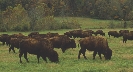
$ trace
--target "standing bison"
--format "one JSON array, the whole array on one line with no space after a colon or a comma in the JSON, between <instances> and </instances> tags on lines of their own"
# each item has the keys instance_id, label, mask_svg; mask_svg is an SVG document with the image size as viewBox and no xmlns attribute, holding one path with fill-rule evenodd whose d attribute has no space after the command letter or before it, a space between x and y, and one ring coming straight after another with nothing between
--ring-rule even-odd
<instances>
[{"instance_id":1,"label":"standing bison","mask_svg":"<svg viewBox=\"0 0 133 72\"><path fill-rule=\"evenodd\" d=\"M109 31L108 33L109 37L112 36L114 36L114 38L117 37L117 38L121 36L120 33L119 33L116 31Z\"/></svg>"},{"instance_id":2,"label":"standing bison","mask_svg":"<svg viewBox=\"0 0 133 72\"><path fill-rule=\"evenodd\" d=\"M56 36L48 39L52 42L54 48L61 48L62 52L64 53L67 49L72 48L76 48L76 44L74 40L69 38L68 36L64 35L58 35L60 36Z\"/></svg>"},{"instance_id":3,"label":"standing bison","mask_svg":"<svg viewBox=\"0 0 133 72\"><path fill-rule=\"evenodd\" d=\"M93 54L93 58L94 60L96 55L98 52L98 54L100 58L101 59L102 59L101 54L103 54L106 60L111 59L112 54L112 50L109 48L108 44L107 39L103 38L105 37L97 36L92 36L84 38L79 41L81 49L79 50L78 59L80 59L81 52L86 60L87 59L85 55L86 49L90 51L94 51Z\"/></svg>"},{"instance_id":4,"label":"standing bison","mask_svg":"<svg viewBox=\"0 0 133 72\"><path fill-rule=\"evenodd\" d=\"M6 42L7 45L7 40L9 36L8 34L3 34L1 35L0 36L0 41L1 41L4 46Z\"/></svg>"},{"instance_id":5,"label":"standing bison","mask_svg":"<svg viewBox=\"0 0 133 72\"><path fill-rule=\"evenodd\" d=\"M96 30L98 31L94 32L95 36L97 36L99 34L103 36L105 36L105 33L101 30Z\"/></svg>"},{"instance_id":6,"label":"standing bison","mask_svg":"<svg viewBox=\"0 0 133 72\"><path fill-rule=\"evenodd\" d=\"M133 33L131 32L129 33L124 33L123 36L123 43L126 43L127 40L133 40Z\"/></svg>"},{"instance_id":7,"label":"standing bison","mask_svg":"<svg viewBox=\"0 0 133 72\"><path fill-rule=\"evenodd\" d=\"M53 50L53 46L52 46L51 42L46 39L40 39L42 38L38 39L29 38L27 39L22 39L20 43L20 55L19 53L20 63L22 63L22 62L21 58L24 53L24 58L25 58L27 62L29 62L27 58L27 53L37 55L38 62L39 64L39 58L42 57L44 61L45 60L47 63L46 57L48 57L48 59L52 62L58 62L59 60L58 61L58 56L57 52Z\"/></svg>"},{"instance_id":8,"label":"standing bison","mask_svg":"<svg viewBox=\"0 0 133 72\"><path fill-rule=\"evenodd\" d=\"M40 33L38 32L31 32L31 33L27 35L30 37L32 37L34 35L38 35Z\"/></svg>"}]
</instances>

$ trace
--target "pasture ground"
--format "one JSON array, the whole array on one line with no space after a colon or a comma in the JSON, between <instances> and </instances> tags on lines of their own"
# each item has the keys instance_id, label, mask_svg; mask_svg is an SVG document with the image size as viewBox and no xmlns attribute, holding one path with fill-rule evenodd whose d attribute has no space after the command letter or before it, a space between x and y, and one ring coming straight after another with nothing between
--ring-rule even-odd
<instances>
[{"instance_id":1,"label":"pasture ground","mask_svg":"<svg viewBox=\"0 0 133 72\"><path fill-rule=\"evenodd\" d=\"M109 46L112 50L113 51L113 55L111 60L104 60L103 54L102 57L103 58L101 61L98 55L96 55L96 59L94 60L92 59L93 55L92 57L93 52L87 51L86 52L86 56L88 59L86 60L84 59L82 55L81 54L81 59L78 60L78 53L80 48L78 47L74 49L69 49L64 53L62 53L61 49L55 49L58 53L59 54L59 58L60 62L58 63L53 63L48 60L48 63L47 63L40 58L40 63L37 63L37 60L36 55L34 55L28 54L28 58L30 62L28 64L26 61L23 56L22 58L23 64L19 63L19 56L18 58L19 53L18 49L15 48L16 53L12 53L14 52L12 50L9 54L8 49L9 47L5 45L3 46L0 41L0 72L132 72L133 70L133 41L128 40L127 43L123 43L122 41L122 37L118 38L111 37L109 38L107 34L107 32L111 30L115 30L119 31L121 29L102 29L106 34L105 38L106 37L107 38L109 45ZM83 28L90 27L91 27L91 25L89 23L92 23L92 26L94 21L94 24L100 26L99 24L105 24L106 22L107 21L99 20L92 21L89 19L86 20L82 18L81 19L80 23L81 22L83 21L83 25L82 23ZM38 31L41 33L53 32L57 32L60 34L62 34L66 32L71 30L55 30L57 31L52 30L50 31ZM6 33L9 34L20 33L18 32L0 32L0 34ZM20 32L23 33L25 35L27 35L31 32ZM78 39L75 39L76 43L78 44L79 37ZM91 29L94 31L99 30L97 29ZM127 29L131 31L133 29ZM88 24L87 23L88 21Z\"/></svg>"}]
</instances>

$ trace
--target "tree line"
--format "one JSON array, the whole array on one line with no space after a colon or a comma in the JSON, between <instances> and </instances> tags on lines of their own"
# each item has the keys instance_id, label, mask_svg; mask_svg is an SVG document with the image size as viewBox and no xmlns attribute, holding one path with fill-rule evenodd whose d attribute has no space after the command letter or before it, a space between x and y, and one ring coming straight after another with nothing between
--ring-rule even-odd
<instances>
[{"instance_id":1,"label":"tree line","mask_svg":"<svg viewBox=\"0 0 133 72\"><path fill-rule=\"evenodd\" d=\"M109 20L124 20L122 21L132 20L133 18L133 0L0 0L0 23L2 28L0 28L0 29L7 30L19 30L20 28L20 32L22 30L36 30L43 29L40 27L44 26L45 29L49 29L68 28L73 28L68 26L64 26L56 27L58 26L55 24L58 24L62 25L63 21L62 23L57 22L54 18L54 16L64 16L62 17L68 16L87 17L100 19ZM66 23L71 25L72 21L65 21L65 24ZM79 27L79 23L78 25L76 21L76 26Z\"/></svg>"}]
</instances>

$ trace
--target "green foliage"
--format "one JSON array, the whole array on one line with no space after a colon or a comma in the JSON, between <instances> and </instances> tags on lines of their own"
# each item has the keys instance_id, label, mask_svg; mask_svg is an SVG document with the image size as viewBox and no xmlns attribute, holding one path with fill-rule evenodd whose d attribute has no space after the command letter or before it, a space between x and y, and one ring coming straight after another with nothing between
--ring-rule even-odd
<instances>
[{"instance_id":1,"label":"green foliage","mask_svg":"<svg viewBox=\"0 0 133 72\"><path fill-rule=\"evenodd\" d=\"M19 30L20 31L21 30L21 27L20 26L23 26L23 24L27 24L28 25L29 24L29 20L30 20L28 16L27 13L24 9L19 3L16 7L13 8L10 6L6 9L6 11L4 11L2 14L3 14L3 17L2 18L3 18L3 25L5 27L6 30ZM19 27L18 29L17 27ZM19 28L20 28L20 29Z\"/></svg>"},{"instance_id":2,"label":"green foliage","mask_svg":"<svg viewBox=\"0 0 133 72\"><path fill-rule=\"evenodd\" d=\"M67 20L65 21L64 21L61 23L62 25L61 29L75 29L80 28L80 25L78 21L74 20L69 20L71 21Z\"/></svg>"},{"instance_id":3,"label":"green foliage","mask_svg":"<svg viewBox=\"0 0 133 72\"><path fill-rule=\"evenodd\" d=\"M133 4L132 6L133 1L131 0L51 0L53 1L45 0L12 0L14 1L8 0L0 0L0 6L1 4L0 9L3 11L5 11L10 5L12 8L16 7L17 4L22 4L22 8L23 6L24 8L28 13L28 15L29 17L34 19L34 17L36 18L40 17L39 18L43 16L53 16L51 15L60 16L82 16L95 18L102 19L113 19L120 20L122 19L127 20L131 20L131 16L130 15L133 10Z\"/></svg>"},{"instance_id":4,"label":"green foliage","mask_svg":"<svg viewBox=\"0 0 133 72\"><path fill-rule=\"evenodd\" d=\"M133 24L132 21L126 21L128 22L122 21L121 21L117 23L116 24L114 20L113 20L109 22L108 27L109 28L113 29L118 28L133 28Z\"/></svg>"},{"instance_id":5,"label":"green foliage","mask_svg":"<svg viewBox=\"0 0 133 72\"><path fill-rule=\"evenodd\" d=\"M53 30L60 29L60 24L59 26L60 23L55 20L53 16L47 16L43 18L38 20L36 26L35 25L35 30Z\"/></svg>"}]
</instances>

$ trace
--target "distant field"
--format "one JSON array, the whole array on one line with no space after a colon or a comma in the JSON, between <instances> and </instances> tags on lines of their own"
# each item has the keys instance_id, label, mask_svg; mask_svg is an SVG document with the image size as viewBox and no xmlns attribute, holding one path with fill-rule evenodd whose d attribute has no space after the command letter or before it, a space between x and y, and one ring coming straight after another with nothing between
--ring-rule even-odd
<instances>
[{"instance_id":1,"label":"distant field","mask_svg":"<svg viewBox=\"0 0 133 72\"><path fill-rule=\"evenodd\" d=\"M107 26L111 23L116 24L120 24L121 22L121 21L107 20L101 20L88 18L82 17L56 17L55 19L59 21L67 20L72 21L76 21L80 24L81 24L82 29L96 29L101 28L105 29L109 27Z\"/></svg>"},{"instance_id":2,"label":"distant field","mask_svg":"<svg viewBox=\"0 0 133 72\"><path fill-rule=\"evenodd\" d=\"M111 60L104 60L104 58L102 54L102 60L100 60L98 55L97 55L95 60L92 59L92 56L93 52L87 51L86 52L86 56L88 59L86 60L84 59L82 55L81 54L81 59L78 60L78 53L80 48L78 47L74 49L69 49L64 53L62 53L61 49L55 49L58 53L59 54L59 58L60 62L58 63L51 63L49 60L48 63L47 63L40 58L40 62L38 65L37 60L37 59L35 55L28 54L28 58L30 62L28 64L24 58L23 56L22 58L23 64L19 63L19 59L18 54L19 54L18 49L14 49L16 50L16 53L13 53L12 50L10 54L8 51L8 49L9 47L5 45L4 47L1 43L0 41L0 72L133 72L133 41L129 41L129 39L126 44L122 42L122 37L118 38L111 37L109 38L107 34L107 32L111 30L115 30L119 31L121 29L102 29L106 34L105 38L106 37L107 38L109 45L109 46L112 50L113 51L113 55ZM76 18L81 24L82 22L82 27L86 28L89 27L94 26L98 27L102 25L100 24L104 25L110 21L107 21L101 20L82 18ZM54 30L44 31L38 31L41 33L53 32L57 32L60 34L62 34L67 31L71 31L69 30L67 30L63 29L65 30L60 30L52 31ZM18 32L0 32L0 34L6 33L9 34L20 33ZM20 32L23 33L25 35L27 35L31 32ZM74 40L76 41L77 45L78 43L79 38ZM99 29L91 29L95 31ZM131 30L133 29L128 29ZM117 21L116 22L117 24Z\"/></svg>"}]
</instances>

